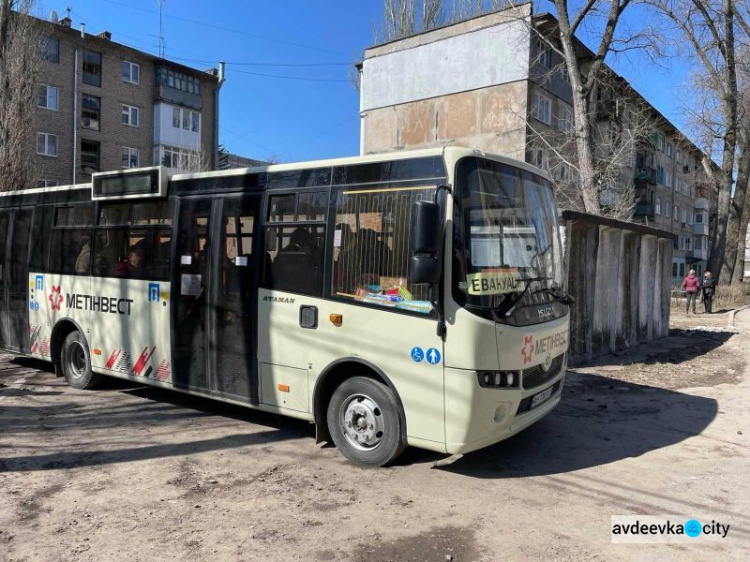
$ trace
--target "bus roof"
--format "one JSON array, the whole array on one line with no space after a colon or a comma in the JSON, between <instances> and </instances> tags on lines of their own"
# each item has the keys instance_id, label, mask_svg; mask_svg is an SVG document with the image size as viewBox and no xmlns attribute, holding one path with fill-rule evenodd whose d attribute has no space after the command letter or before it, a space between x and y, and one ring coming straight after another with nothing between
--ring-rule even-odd
<instances>
[{"instance_id":1,"label":"bus roof","mask_svg":"<svg viewBox=\"0 0 750 562\"><path fill-rule=\"evenodd\" d=\"M454 162L462 157L473 156L480 156L526 170L552 181L547 173L522 161L472 148L453 146L380 153L361 156L346 157L331 159L267 165L263 166L191 173L178 173L170 176L170 182L183 180L240 176L255 173L269 173L329 167L373 163L429 157L443 156L448 160ZM0 193L0 197L4 196L39 193L62 192L77 189L91 189L91 182L41 188L34 188Z\"/></svg>"}]
</instances>

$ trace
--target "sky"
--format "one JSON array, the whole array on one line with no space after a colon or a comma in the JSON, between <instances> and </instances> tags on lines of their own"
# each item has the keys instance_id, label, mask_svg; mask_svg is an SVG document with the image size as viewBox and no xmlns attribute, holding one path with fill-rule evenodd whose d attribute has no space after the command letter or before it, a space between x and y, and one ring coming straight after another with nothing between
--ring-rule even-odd
<instances>
[{"instance_id":1,"label":"sky","mask_svg":"<svg viewBox=\"0 0 750 562\"><path fill-rule=\"evenodd\" d=\"M231 152L252 158L289 162L357 155L359 150L359 97L349 78L354 62L361 58L364 49L374 43L373 30L382 18L382 0L163 0L162 31L167 58L201 70L216 66L220 60L227 63L226 81L221 92L220 141ZM112 40L158 55L160 29L158 0L45 0L39 9L46 16L55 9L62 18L70 5L74 28L85 22L87 33L112 32ZM679 127L683 121L680 101L687 66L678 60L665 67L653 66L645 57L632 53L611 61L617 72L629 80L658 110ZM553 9L548 1L536 8L537 13ZM634 11L631 21L637 22L640 15Z\"/></svg>"}]
</instances>

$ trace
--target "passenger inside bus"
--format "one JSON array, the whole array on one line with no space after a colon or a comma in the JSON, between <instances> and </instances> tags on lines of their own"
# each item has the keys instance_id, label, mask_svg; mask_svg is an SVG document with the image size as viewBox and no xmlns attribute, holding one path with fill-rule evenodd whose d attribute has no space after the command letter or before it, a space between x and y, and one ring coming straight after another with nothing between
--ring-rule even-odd
<instances>
[{"instance_id":1,"label":"passenger inside bus","mask_svg":"<svg viewBox=\"0 0 750 562\"><path fill-rule=\"evenodd\" d=\"M128 249L127 258L120 261L116 266L114 272L114 277L123 277L121 278L135 277L140 268L144 255L143 250L135 244Z\"/></svg>"},{"instance_id":2,"label":"passenger inside bus","mask_svg":"<svg viewBox=\"0 0 750 562\"><path fill-rule=\"evenodd\" d=\"M91 240L89 236L84 236L81 241L81 248L79 254L76 259L74 267L76 274L88 274L91 260Z\"/></svg>"},{"instance_id":3,"label":"passenger inside bus","mask_svg":"<svg viewBox=\"0 0 750 562\"><path fill-rule=\"evenodd\" d=\"M271 273L273 288L308 294L314 293L320 282L322 256L314 237L307 228L300 228L294 229L289 238L289 244L280 250L272 264Z\"/></svg>"}]
</instances>

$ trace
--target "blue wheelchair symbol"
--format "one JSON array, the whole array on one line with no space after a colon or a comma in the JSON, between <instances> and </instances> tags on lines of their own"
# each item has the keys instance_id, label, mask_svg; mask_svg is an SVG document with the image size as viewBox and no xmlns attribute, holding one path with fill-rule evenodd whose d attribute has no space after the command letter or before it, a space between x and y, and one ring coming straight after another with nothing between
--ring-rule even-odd
<instances>
[{"instance_id":1,"label":"blue wheelchair symbol","mask_svg":"<svg viewBox=\"0 0 750 562\"><path fill-rule=\"evenodd\" d=\"M435 348L429 348L427 351L427 360L431 365L435 365L439 363L441 358L440 352Z\"/></svg>"},{"instance_id":2,"label":"blue wheelchair symbol","mask_svg":"<svg viewBox=\"0 0 750 562\"><path fill-rule=\"evenodd\" d=\"M411 351L411 357L413 361L418 363L422 362L424 358L424 354L423 350L419 347L414 347Z\"/></svg>"}]
</instances>

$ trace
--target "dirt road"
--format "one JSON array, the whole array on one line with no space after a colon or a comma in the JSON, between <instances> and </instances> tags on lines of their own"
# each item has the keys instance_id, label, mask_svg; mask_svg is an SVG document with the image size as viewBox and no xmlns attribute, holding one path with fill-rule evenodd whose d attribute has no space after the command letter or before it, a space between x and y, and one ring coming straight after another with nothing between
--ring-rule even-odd
<instances>
[{"instance_id":1,"label":"dirt road","mask_svg":"<svg viewBox=\"0 0 750 562\"><path fill-rule=\"evenodd\" d=\"M570 374L562 403L551 416L512 440L460 458L449 458L410 449L397 467L367 471L348 464L334 449L315 446L313 428L308 424L166 392L112 381L104 391L84 392L71 389L36 362L0 356L0 561L300 560L415 561L750 559L750 486L746 485L750 466L750 372L750 334L725 331L722 320L687 319L672 340ZM669 514L719 519L733 526L725 540L684 545L612 545L610 535L611 514Z\"/></svg>"}]
</instances>

